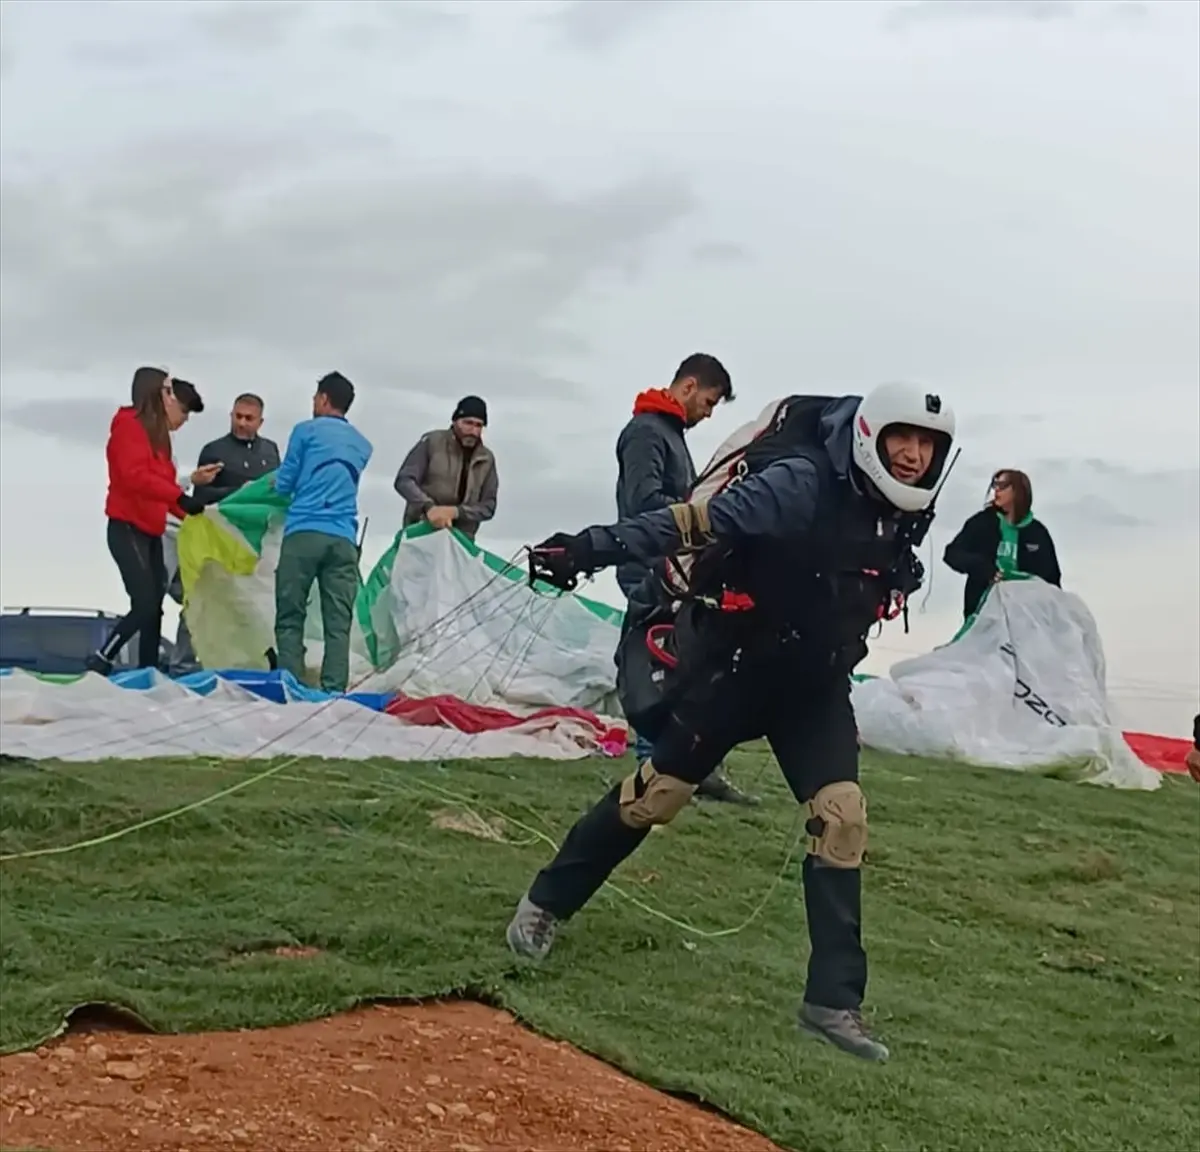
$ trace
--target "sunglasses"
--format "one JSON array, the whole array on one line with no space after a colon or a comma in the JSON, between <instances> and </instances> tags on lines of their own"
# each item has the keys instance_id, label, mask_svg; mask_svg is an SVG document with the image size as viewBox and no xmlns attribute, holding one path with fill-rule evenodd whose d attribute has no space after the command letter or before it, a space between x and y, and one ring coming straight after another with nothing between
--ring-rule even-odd
<instances>
[{"instance_id":1,"label":"sunglasses","mask_svg":"<svg viewBox=\"0 0 1200 1152\"><path fill-rule=\"evenodd\" d=\"M991 486L992 490L997 492L1009 489L1013 486L1010 480L1004 479L994 480Z\"/></svg>"}]
</instances>

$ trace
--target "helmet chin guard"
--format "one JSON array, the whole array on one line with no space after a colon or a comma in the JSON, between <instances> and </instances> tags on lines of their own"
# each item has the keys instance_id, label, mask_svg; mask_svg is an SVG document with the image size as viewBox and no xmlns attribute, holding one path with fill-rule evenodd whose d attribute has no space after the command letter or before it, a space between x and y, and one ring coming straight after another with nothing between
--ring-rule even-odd
<instances>
[{"instance_id":1,"label":"helmet chin guard","mask_svg":"<svg viewBox=\"0 0 1200 1152\"><path fill-rule=\"evenodd\" d=\"M853 429L853 461L886 501L902 512L915 513L925 510L933 500L953 444L956 426L953 410L937 396L916 385L901 383L879 385L862 399L854 416ZM882 445L883 432L897 424L930 431L935 441L934 455L926 475L914 485L904 484L892 475Z\"/></svg>"}]
</instances>

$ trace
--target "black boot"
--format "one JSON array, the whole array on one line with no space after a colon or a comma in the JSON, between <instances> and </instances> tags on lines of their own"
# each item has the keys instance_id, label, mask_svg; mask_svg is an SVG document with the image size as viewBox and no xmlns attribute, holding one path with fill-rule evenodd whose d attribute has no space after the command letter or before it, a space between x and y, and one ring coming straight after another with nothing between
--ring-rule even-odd
<instances>
[{"instance_id":1,"label":"black boot","mask_svg":"<svg viewBox=\"0 0 1200 1152\"><path fill-rule=\"evenodd\" d=\"M107 657L102 652L98 651L88 656L85 661L85 670L107 677L112 673L114 666L113 661Z\"/></svg>"},{"instance_id":2,"label":"black boot","mask_svg":"<svg viewBox=\"0 0 1200 1152\"><path fill-rule=\"evenodd\" d=\"M757 797L743 793L733 786L723 774L720 765L697 787L696 798L748 806L757 806L760 802Z\"/></svg>"}]
</instances>

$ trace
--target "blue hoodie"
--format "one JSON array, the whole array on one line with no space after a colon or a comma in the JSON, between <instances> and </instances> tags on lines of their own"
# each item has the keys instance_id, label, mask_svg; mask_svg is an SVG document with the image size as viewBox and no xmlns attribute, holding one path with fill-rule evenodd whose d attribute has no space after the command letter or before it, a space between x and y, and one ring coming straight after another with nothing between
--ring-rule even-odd
<instances>
[{"instance_id":1,"label":"blue hoodie","mask_svg":"<svg viewBox=\"0 0 1200 1152\"><path fill-rule=\"evenodd\" d=\"M293 496L285 521L284 536L303 531L313 531L357 542L358 530L357 496L361 477L374 451L370 442L342 416L320 416L298 423L291 432L284 457L275 478L275 489L279 494Z\"/></svg>"}]
</instances>

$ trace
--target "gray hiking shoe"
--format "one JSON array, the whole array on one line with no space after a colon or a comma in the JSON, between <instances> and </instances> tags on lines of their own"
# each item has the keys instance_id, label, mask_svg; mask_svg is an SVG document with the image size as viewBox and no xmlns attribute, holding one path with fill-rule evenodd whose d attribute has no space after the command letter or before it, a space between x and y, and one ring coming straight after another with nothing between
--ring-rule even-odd
<instances>
[{"instance_id":1,"label":"gray hiking shoe","mask_svg":"<svg viewBox=\"0 0 1200 1152\"><path fill-rule=\"evenodd\" d=\"M722 766L718 766L713 772L700 783L695 794L697 800L707 800L753 807L760 804L759 798L742 792L735 787L722 772Z\"/></svg>"},{"instance_id":2,"label":"gray hiking shoe","mask_svg":"<svg viewBox=\"0 0 1200 1152\"><path fill-rule=\"evenodd\" d=\"M829 1042L845 1052L868 1061L885 1062L889 1057L889 1049L871 1036L859 1010L832 1009L805 1002L800 1009L798 1021L802 1029Z\"/></svg>"},{"instance_id":3,"label":"gray hiking shoe","mask_svg":"<svg viewBox=\"0 0 1200 1152\"><path fill-rule=\"evenodd\" d=\"M538 961L542 960L549 954L554 942L558 921L554 915L531 902L527 895L522 895L516 911L506 930L506 940L513 953L524 958Z\"/></svg>"}]
</instances>

